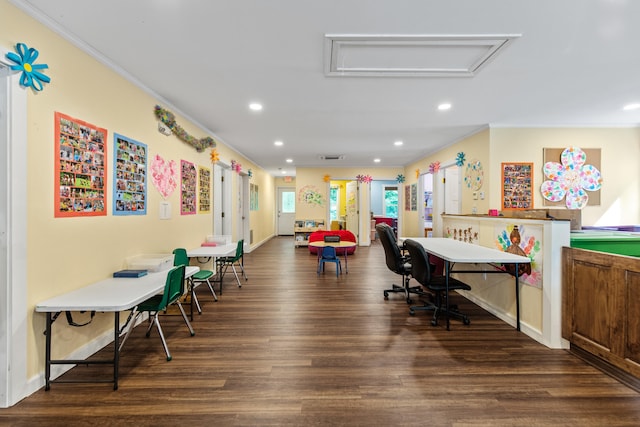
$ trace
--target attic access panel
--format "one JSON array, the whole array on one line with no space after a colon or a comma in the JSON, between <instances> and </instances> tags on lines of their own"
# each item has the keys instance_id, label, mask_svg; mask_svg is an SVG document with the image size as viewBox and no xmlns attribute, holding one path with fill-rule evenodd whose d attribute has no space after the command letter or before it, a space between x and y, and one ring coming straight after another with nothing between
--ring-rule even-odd
<instances>
[{"instance_id":1,"label":"attic access panel","mask_svg":"<svg viewBox=\"0 0 640 427\"><path fill-rule=\"evenodd\" d=\"M514 39L520 37L520 34L486 35L349 35L325 34L325 74L329 76L385 76L472 77L485 65L506 47Z\"/></svg>"}]
</instances>

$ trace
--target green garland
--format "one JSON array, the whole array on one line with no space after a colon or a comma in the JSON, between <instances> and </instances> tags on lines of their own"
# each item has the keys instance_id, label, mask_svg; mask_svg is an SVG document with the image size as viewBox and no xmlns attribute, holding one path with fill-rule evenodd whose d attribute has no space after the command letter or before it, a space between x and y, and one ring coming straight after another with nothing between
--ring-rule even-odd
<instances>
[{"instance_id":1,"label":"green garland","mask_svg":"<svg viewBox=\"0 0 640 427\"><path fill-rule=\"evenodd\" d=\"M178 138L191 145L199 152L203 152L208 147L216 147L216 143L213 138L209 137L198 139L190 135L180 126L176 123L174 114L156 104L154 111L157 118L171 129L172 133L176 135Z\"/></svg>"}]
</instances>

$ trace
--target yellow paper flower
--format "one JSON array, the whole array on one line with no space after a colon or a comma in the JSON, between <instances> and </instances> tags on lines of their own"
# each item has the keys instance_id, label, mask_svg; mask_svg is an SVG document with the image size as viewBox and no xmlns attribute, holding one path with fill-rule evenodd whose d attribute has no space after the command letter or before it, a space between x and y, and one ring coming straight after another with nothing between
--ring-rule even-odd
<instances>
[{"instance_id":1,"label":"yellow paper flower","mask_svg":"<svg viewBox=\"0 0 640 427\"><path fill-rule=\"evenodd\" d=\"M419 178L420 176L420 169L416 169L415 174L416 172L416 178Z\"/></svg>"},{"instance_id":2,"label":"yellow paper flower","mask_svg":"<svg viewBox=\"0 0 640 427\"><path fill-rule=\"evenodd\" d=\"M212 149L210 155L211 162L215 164L216 163L219 161L219 155L216 149Z\"/></svg>"}]
</instances>

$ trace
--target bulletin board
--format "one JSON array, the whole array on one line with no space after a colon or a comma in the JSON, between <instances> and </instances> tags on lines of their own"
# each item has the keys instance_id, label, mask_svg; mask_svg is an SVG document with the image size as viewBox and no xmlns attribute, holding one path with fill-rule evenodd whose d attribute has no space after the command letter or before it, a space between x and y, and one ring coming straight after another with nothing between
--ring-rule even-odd
<instances>
[{"instance_id":1,"label":"bulletin board","mask_svg":"<svg viewBox=\"0 0 640 427\"><path fill-rule=\"evenodd\" d=\"M207 213L211 212L211 170L205 167L199 166L198 169L199 193L198 202L198 213Z\"/></svg>"},{"instance_id":2,"label":"bulletin board","mask_svg":"<svg viewBox=\"0 0 640 427\"><path fill-rule=\"evenodd\" d=\"M106 209L107 197L105 187L107 176L105 165L107 161L107 130L55 111L54 117L55 147L54 175L54 214L55 218L64 217L106 216Z\"/></svg>"},{"instance_id":3,"label":"bulletin board","mask_svg":"<svg viewBox=\"0 0 640 427\"><path fill-rule=\"evenodd\" d=\"M197 172L194 164L185 160L181 160L181 215L188 215L196 213L196 204Z\"/></svg>"},{"instance_id":4,"label":"bulletin board","mask_svg":"<svg viewBox=\"0 0 640 427\"><path fill-rule=\"evenodd\" d=\"M581 150L587 155L587 164L591 164L599 170L601 170L601 149L597 148L593 149L586 148ZM561 162L561 155L565 148L543 148L543 164L550 162ZM601 190L594 191L589 191L589 197L587 201L587 206L597 206L601 204ZM543 197L543 206L557 206L566 207L566 202L563 200L556 202L550 201ZM545 176L544 179L548 179Z\"/></svg>"},{"instance_id":5,"label":"bulletin board","mask_svg":"<svg viewBox=\"0 0 640 427\"><path fill-rule=\"evenodd\" d=\"M114 132L114 172L113 205L112 209L113 215L145 215L147 211L147 167L148 163L147 156L148 151L146 145L134 140L118 134Z\"/></svg>"},{"instance_id":6,"label":"bulletin board","mask_svg":"<svg viewBox=\"0 0 640 427\"><path fill-rule=\"evenodd\" d=\"M533 163L501 163L502 177L502 210L524 210L533 208Z\"/></svg>"}]
</instances>

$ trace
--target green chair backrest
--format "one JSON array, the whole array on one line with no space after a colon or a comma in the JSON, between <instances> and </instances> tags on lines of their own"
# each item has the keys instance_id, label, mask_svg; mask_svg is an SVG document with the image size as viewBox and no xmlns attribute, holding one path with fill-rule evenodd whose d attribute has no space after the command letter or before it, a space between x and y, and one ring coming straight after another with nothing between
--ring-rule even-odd
<instances>
[{"instance_id":1,"label":"green chair backrest","mask_svg":"<svg viewBox=\"0 0 640 427\"><path fill-rule=\"evenodd\" d=\"M167 282L165 286L165 293L163 296L163 304L166 298L166 303L165 307L173 303L181 297L183 293L183 286L185 275L185 265L180 265L170 270L167 276Z\"/></svg>"},{"instance_id":2,"label":"green chair backrest","mask_svg":"<svg viewBox=\"0 0 640 427\"><path fill-rule=\"evenodd\" d=\"M236 250L236 254L234 258L234 261L236 261L240 259L243 255L243 250L244 240L242 239L238 241L238 242Z\"/></svg>"},{"instance_id":3,"label":"green chair backrest","mask_svg":"<svg viewBox=\"0 0 640 427\"><path fill-rule=\"evenodd\" d=\"M177 248L173 251L174 257L174 261L173 265L176 266L183 265L188 266L189 264L189 258L188 258L186 249L182 248Z\"/></svg>"}]
</instances>

